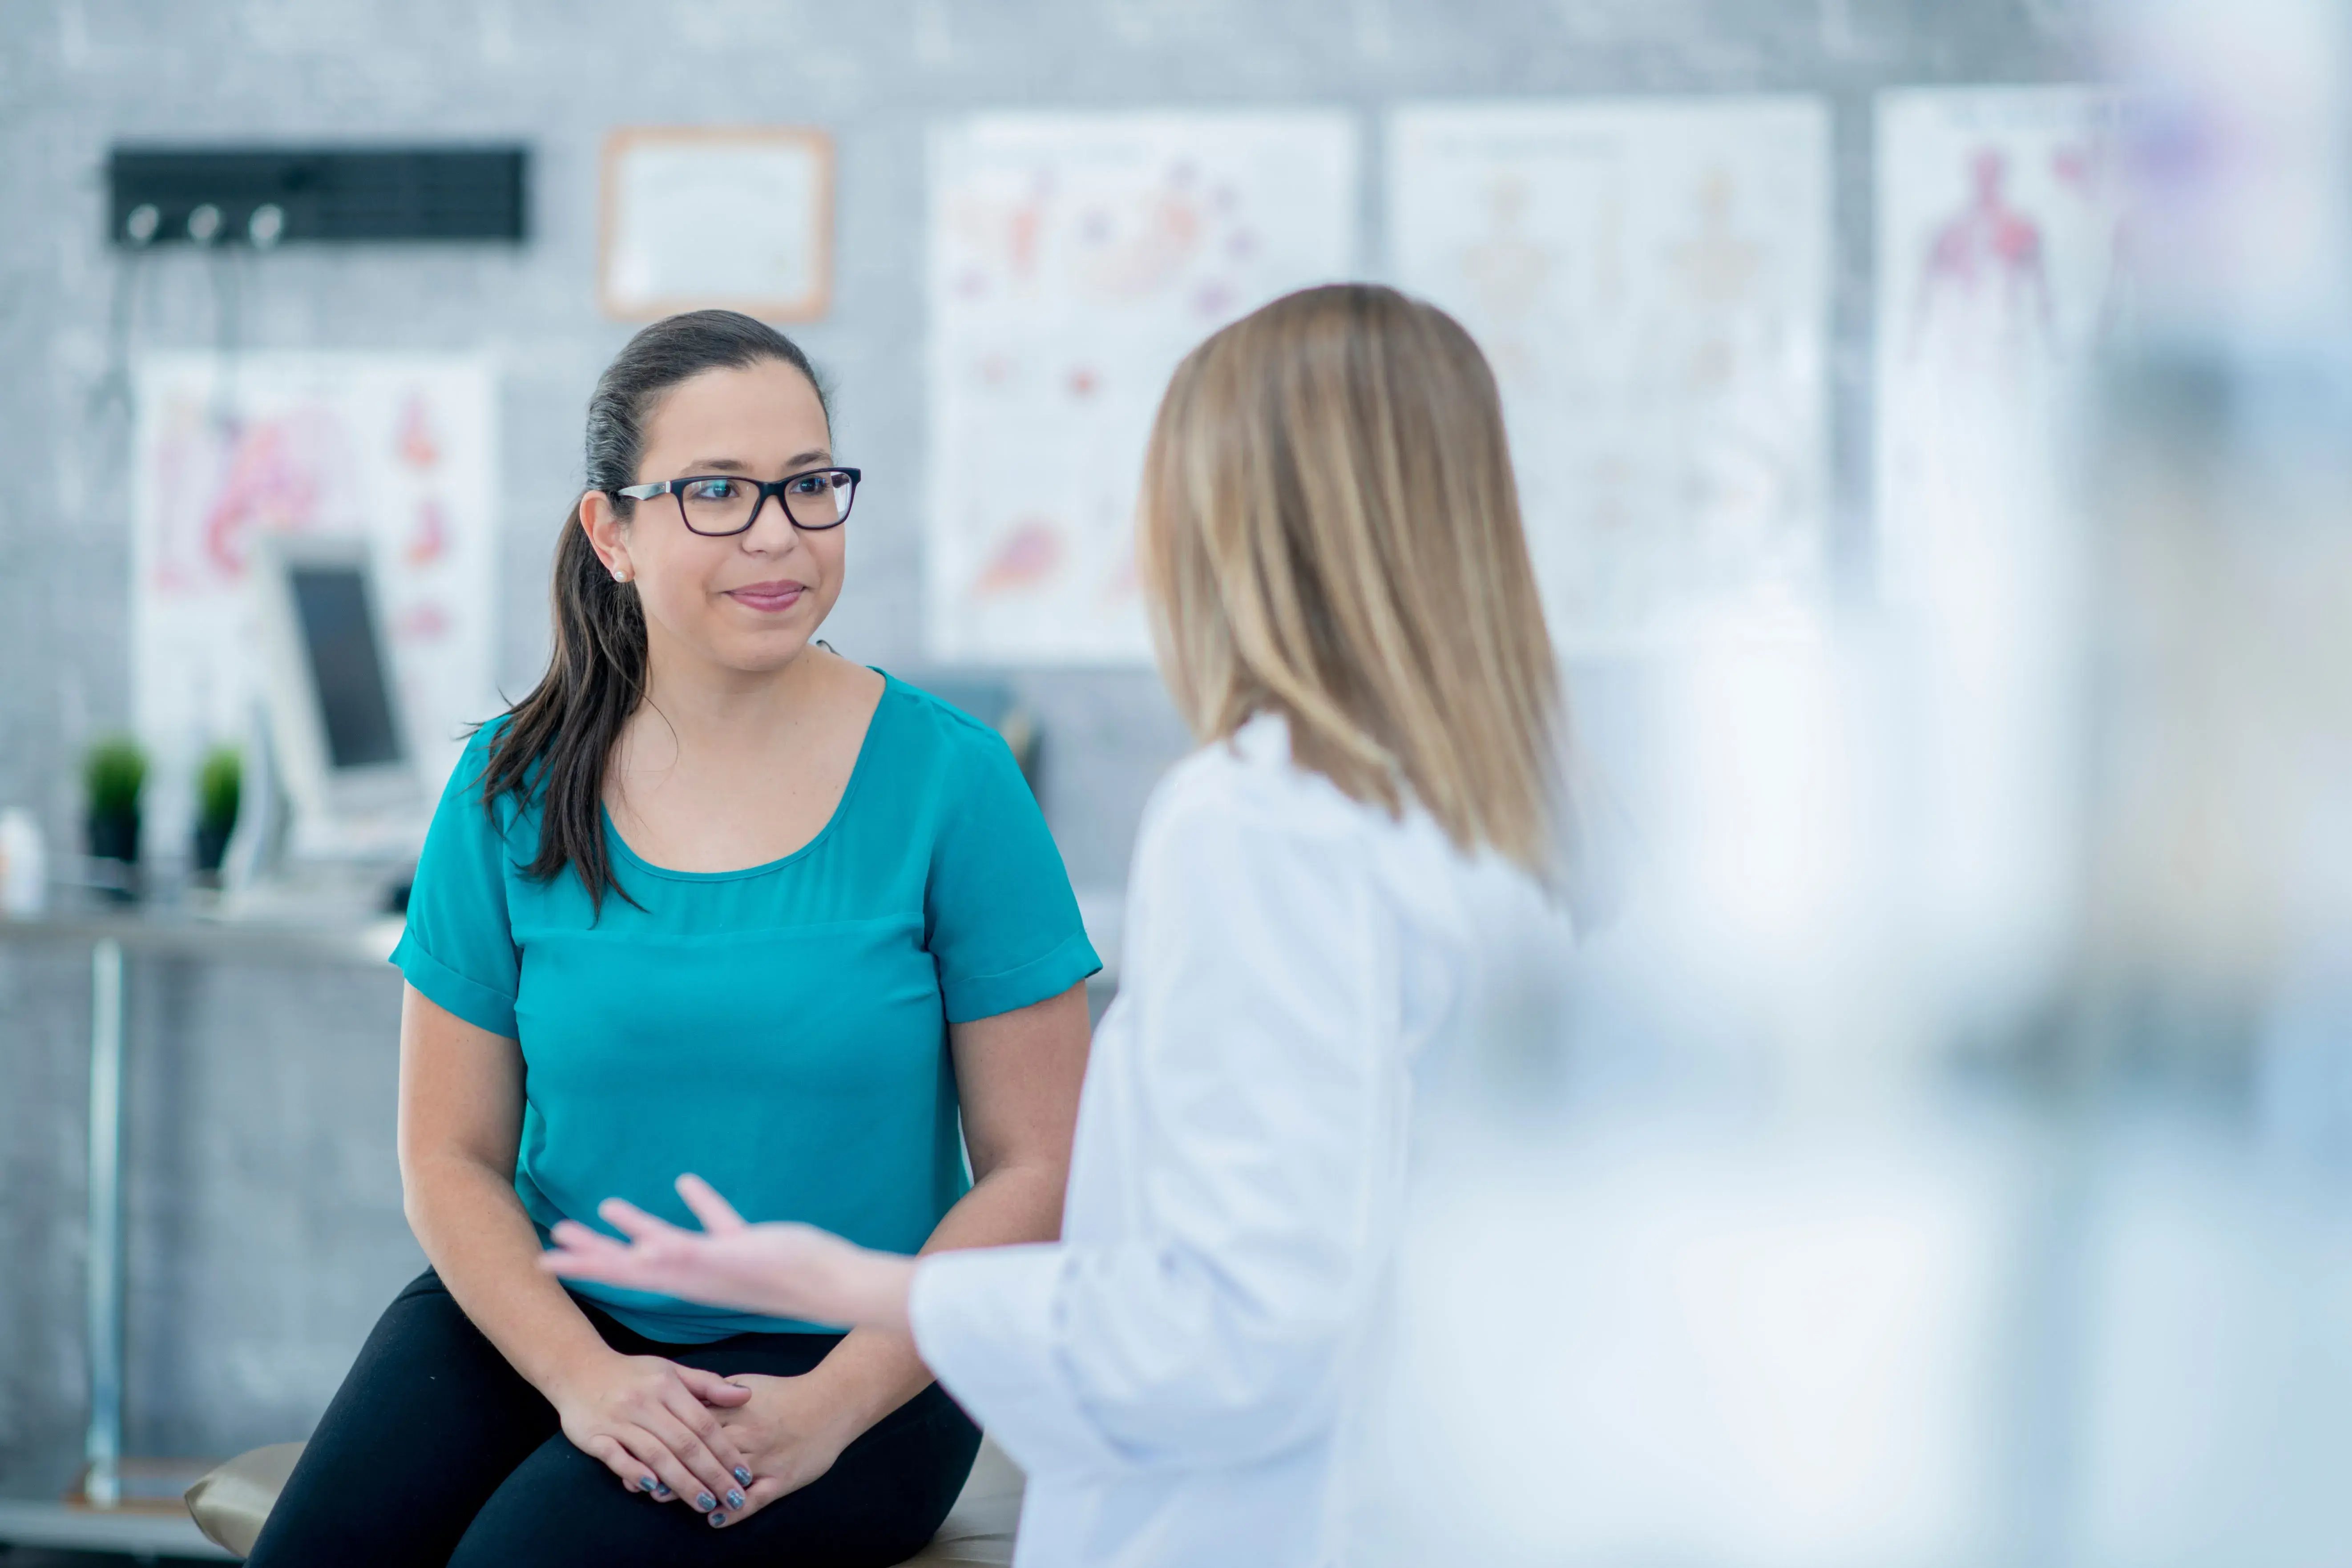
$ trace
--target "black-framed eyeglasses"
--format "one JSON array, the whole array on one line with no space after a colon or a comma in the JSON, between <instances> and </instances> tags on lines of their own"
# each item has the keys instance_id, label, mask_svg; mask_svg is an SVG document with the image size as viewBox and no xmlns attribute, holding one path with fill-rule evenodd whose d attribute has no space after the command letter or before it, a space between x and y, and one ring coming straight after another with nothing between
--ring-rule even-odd
<instances>
[{"instance_id":1,"label":"black-framed eyeglasses","mask_svg":"<svg viewBox=\"0 0 2352 1568\"><path fill-rule=\"evenodd\" d=\"M728 536L750 530L771 494L777 498L789 522L803 531L824 531L839 526L848 516L863 470L848 467L805 470L774 481L761 481L740 476L698 476L625 487L618 495L641 500L666 494L675 497L686 528L701 536Z\"/></svg>"}]
</instances>

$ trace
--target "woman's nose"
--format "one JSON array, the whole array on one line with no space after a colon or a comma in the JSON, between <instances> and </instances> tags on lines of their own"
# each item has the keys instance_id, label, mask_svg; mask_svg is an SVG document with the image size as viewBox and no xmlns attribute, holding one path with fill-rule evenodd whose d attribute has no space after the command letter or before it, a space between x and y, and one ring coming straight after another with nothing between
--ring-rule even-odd
<instances>
[{"instance_id":1,"label":"woman's nose","mask_svg":"<svg viewBox=\"0 0 2352 1568\"><path fill-rule=\"evenodd\" d=\"M789 554L799 544L799 532L786 514L782 496L763 496L750 526L740 537L743 548L752 552L768 555Z\"/></svg>"}]
</instances>

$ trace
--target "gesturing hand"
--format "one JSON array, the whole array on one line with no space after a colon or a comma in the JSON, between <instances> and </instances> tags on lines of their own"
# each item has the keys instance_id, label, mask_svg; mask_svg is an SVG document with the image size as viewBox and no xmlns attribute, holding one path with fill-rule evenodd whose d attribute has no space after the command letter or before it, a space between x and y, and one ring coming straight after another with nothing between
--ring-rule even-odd
<instances>
[{"instance_id":1,"label":"gesturing hand","mask_svg":"<svg viewBox=\"0 0 2352 1568\"><path fill-rule=\"evenodd\" d=\"M677 1227L619 1199L608 1199L599 1206L599 1215L631 1239L622 1243L572 1221L560 1222L551 1233L557 1247L541 1257L548 1271L768 1315L905 1331L913 1259L869 1251L809 1225L778 1222L749 1225L708 1184L690 1174L677 1178L677 1191L705 1228L700 1233Z\"/></svg>"},{"instance_id":2,"label":"gesturing hand","mask_svg":"<svg viewBox=\"0 0 2352 1568\"><path fill-rule=\"evenodd\" d=\"M722 1425L721 1413L749 1403L751 1392L711 1373L654 1357L614 1354L599 1358L565 1379L551 1394L566 1436L576 1447L609 1467L625 1486L660 1499L681 1498L707 1515L740 1510L751 1479L744 1450Z\"/></svg>"}]
</instances>

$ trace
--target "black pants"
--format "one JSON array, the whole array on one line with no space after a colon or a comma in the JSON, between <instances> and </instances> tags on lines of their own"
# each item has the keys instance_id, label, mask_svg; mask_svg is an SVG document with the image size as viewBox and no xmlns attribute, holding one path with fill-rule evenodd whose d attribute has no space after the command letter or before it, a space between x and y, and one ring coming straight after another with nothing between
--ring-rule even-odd
<instances>
[{"instance_id":1,"label":"black pants","mask_svg":"<svg viewBox=\"0 0 2352 1568\"><path fill-rule=\"evenodd\" d=\"M880 1568L913 1555L935 1532L967 1479L980 1443L979 1430L934 1384L853 1442L823 1478L719 1530L681 1500L659 1501L625 1489L610 1470L570 1444L551 1406L475 1328L430 1269L404 1290L383 1314L303 1454L247 1561L257 1568L659 1568L667 1564L761 1564L764 1568ZM583 1302L583 1310L607 1342L625 1354L653 1354L722 1374L800 1375L816 1365L838 1337L814 1333L744 1334L702 1345L675 1346L646 1340Z\"/></svg>"}]
</instances>

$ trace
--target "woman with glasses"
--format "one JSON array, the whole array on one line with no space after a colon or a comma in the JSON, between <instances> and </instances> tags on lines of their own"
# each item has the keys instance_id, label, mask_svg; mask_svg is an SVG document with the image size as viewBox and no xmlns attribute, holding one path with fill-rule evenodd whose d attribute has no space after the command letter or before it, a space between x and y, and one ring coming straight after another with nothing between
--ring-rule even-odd
<instances>
[{"instance_id":1,"label":"woman with glasses","mask_svg":"<svg viewBox=\"0 0 2352 1568\"><path fill-rule=\"evenodd\" d=\"M643 331L603 375L589 406L586 488L556 548L553 655L537 689L472 737L429 829L395 962L405 974L398 1138L408 1217L432 1266L387 1309L281 1496L249 1560L258 1565L419 1565L893 1564L921 1547L945 1515L972 1464L980 1434L925 1371L905 1333L709 1307L626 1288L561 1285L536 1266L550 1233L613 1192L684 1220L670 1178L685 1166L716 1173L752 1216L811 1223L893 1253L1045 1240L1055 1236L1088 1030L1083 981L1098 967L1045 822L1004 744L965 715L814 641L841 589L858 470L837 463L824 395L799 348L746 316L703 310Z\"/></svg>"}]
</instances>

